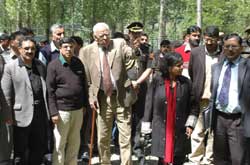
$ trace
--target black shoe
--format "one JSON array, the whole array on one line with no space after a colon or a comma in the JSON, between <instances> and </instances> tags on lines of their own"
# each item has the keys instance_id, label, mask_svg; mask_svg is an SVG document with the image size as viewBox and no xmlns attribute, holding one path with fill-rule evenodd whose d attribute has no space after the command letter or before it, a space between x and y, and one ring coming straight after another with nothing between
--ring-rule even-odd
<instances>
[{"instance_id":1,"label":"black shoe","mask_svg":"<svg viewBox=\"0 0 250 165\"><path fill-rule=\"evenodd\" d=\"M81 157L82 161L88 162L89 160L89 153L88 152L84 152Z\"/></svg>"},{"instance_id":2,"label":"black shoe","mask_svg":"<svg viewBox=\"0 0 250 165\"><path fill-rule=\"evenodd\" d=\"M50 152L48 155L47 153L44 157L44 164L47 165L52 165L52 155Z\"/></svg>"}]
</instances>

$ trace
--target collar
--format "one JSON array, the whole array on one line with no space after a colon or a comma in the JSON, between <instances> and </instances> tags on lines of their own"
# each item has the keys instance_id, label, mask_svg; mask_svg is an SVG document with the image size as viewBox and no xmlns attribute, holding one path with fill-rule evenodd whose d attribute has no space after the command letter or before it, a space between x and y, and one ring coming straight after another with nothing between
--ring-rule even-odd
<instances>
[{"instance_id":1,"label":"collar","mask_svg":"<svg viewBox=\"0 0 250 165\"><path fill-rule=\"evenodd\" d=\"M238 58L233 61L230 61L235 65L239 64L241 58L241 54ZM227 59L226 57L223 65L226 65L231 62L227 60Z\"/></svg>"},{"instance_id":2,"label":"collar","mask_svg":"<svg viewBox=\"0 0 250 165\"><path fill-rule=\"evenodd\" d=\"M184 45L188 44L188 41L186 41L182 44Z\"/></svg>"},{"instance_id":3,"label":"collar","mask_svg":"<svg viewBox=\"0 0 250 165\"><path fill-rule=\"evenodd\" d=\"M104 52L105 49L101 46L97 44L98 46L98 50Z\"/></svg>"},{"instance_id":4,"label":"collar","mask_svg":"<svg viewBox=\"0 0 250 165\"><path fill-rule=\"evenodd\" d=\"M51 52L58 51L60 50L55 46L54 42L53 40L50 44L51 50Z\"/></svg>"},{"instance_id":5,"label":"collar","mask_svg":"<svg viewBox=\"0 0 250 165\"><path fill-rule=\"evenodd\" d=\"M0 45L0 49L3 51L5 51L3 47L1 46L3 45Z\"/></svg>"},{"instance_id":6,"label":"collar","mask_svg":"<svg viewBox=\"0 0 250 165\"><path fill-rule=\"evenodd\" d=\"M64 65L68 64L64 57L60 54L59 57L59 61L60 61L62 65Z\"/></svg>"},{"instance_id":7,"label":"collar","mask_svg":"<svg viewBox=\"0 0 250 165\"><path fill-rule=\"evenodd\" d=\"M185 46L184 52L187 52L191 51L191 47L189 43L186 43Z\"/></svg>"},{"instance_id":8,"label":"collar","mask_svg":"<svg viewBox=\"0 0 250 165\"><path fill-rule=\"evenodd\" d=\"M18 58L18 57L12 49L10 51L10 55L11 59L15 59Z\"/></svg>"},{"instance_id":9,"label":"collar","mask_svg":"<svg viewBox=\"0 0 250 165\"><path fill-rule=\"evenodd\" d=\"M23 61L21 57L19 56L18 58L19 66L23 67L24 66L27 68L31 69L33 65L33 59L32 61L32 65L30 66L26 65Z\"/></svg>"},{"instance_id":10,"label":"collar","mask_svg":"<svg viewBox=\"0 0 250 165\"><path fill-rule=\"evenodd\" d=\"M110 39L109 45L106 47L100 46L95 40L95 43L98 47L99 48L103 50L104 51L108 52L113 48L114 44L113 41L114 43L113 39Z\"/></svg>"},{"instance_id":11,"label":"collar","mask_svg":"<svg viewBox=\"0 0 250 165\"><path fill-rule=\"evenodd\" d=\"M217 55L220 51L219 44L217 47L216 51L212 52L214 53L209 53L205 45L204 44L205 49L205 53L210 56L213 57L217 56Z\"/></svg>"}]
</instances>

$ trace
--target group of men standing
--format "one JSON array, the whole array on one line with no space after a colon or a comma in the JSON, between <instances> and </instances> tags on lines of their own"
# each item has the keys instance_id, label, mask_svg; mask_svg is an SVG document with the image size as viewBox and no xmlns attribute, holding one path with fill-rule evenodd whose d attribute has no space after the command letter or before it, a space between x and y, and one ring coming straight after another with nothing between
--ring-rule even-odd
<instances>
[{"instance_id":1,"label":"group of men standing","mask_svg":"<svg viewBox=\"0 0 250 165\"><path fill-rule=\"evenodd\" d=\"M97 23L93 28L93 34L94 42L80 51L79 58L74 56L74 49L75 41L70 38L64 37L64 28L60 25L54 25L51 27L52 37L51 43L37 52L35 40L30 36L15 32L16 45L13 58L9 55L3 56L2 60L1 99L1 112L3 112L1 116L1 127L6 124L13 125L13 148L14 154L13 163L23 165L29 164L33 165L42 163L44 156L48 149L48 141L51 141L50 129L53 129L54 140L53 145L53 156L52 160L53 164L76 164L78 152L80 144L80 131L84 114L87 108L97 111L97 127L98 147L101 164L110 164L110 140L113 121L115 117L119 132L119 144L121 152L121 160L122 164L132 164L131 131L132 104L136 101L136 94L131 81L128 77L127 71L131 62L136 63L139 56L138 52L140 44L137 36L131 45L127 44L124 39L110 39L110 30L107 24L103 23ZM10 158L12 146L7 146L10 150L9 154L1 160L7 164ZM1 139L2 144L12 139ZM5 137L12 136L12 133L8 132ZM8 150L2 150L0 155L2 155ZM138 35L142 31L140 26ZM8 58L10 63L5 64ZM49 148L51 151L51 144Z\"/></svg>"},{"instance_id":2,"label":"group of men standing","mask_svg":"<svg viewBox=\"0 0 250 165\"><path fill-rule=\"evenodd\" d=\"M8 163L11 154L12 128L13 124L14 164L27 165L37 165L42 163L44 155L49 148L53 147L53 156L52 161L54 165L77 164L77 157L80 145L80 132L85 112L90 109L97 112L97 144L101 164L111 164L111 157L110 146L113 123L115 119L119 133L119 143L121 159L121 164L126 165L132 164L132 151L140 158L144 156L139 142L141 130L140 120L142 119L145 99L145 93L147 85L145 81L150 75L157 71L158 64L163 56L169 51L175 51L181 54L184 62L184 70L183 74L191 79L193 84L192 95L192 107L197 113L193 118L197 120L191 139L191 153L189 157L189 164L208 164L225 165L229 164L238 165L249 163L249 146L250 130L247 126L250 121L249 117L250 109L249 85L250 77L250 61L241 57L242 47L242 38L236 34L228 34L220 45L219 30L217 26L208 26L203 33L204 45L200 45L201 29L196 26L190 26L187 30L187 41L174 50L168 39L161 41L161 50L154 55L150 55L148 44L143 42L149 38L143 31L143 25L137 21L128 26L129 38L127 42L122 38L110 39L111 32L109 26L105 23L97 23L93 28L93 42L80 50L79 57L74 56L75 41L71 38L64 37L64 27L56 24L51 27L52 37L51 43L36 53L36 43L32 37L16 32L12 34L11 51L13 55L2 54L7 48L1 43L2 55L0 59L1 87L0 93L1 103L0 128L1 126L0 142L1 146L5 146L6 150L0 149L0 163ZM204 110L209 111L209 129L204 127ZM49 130L53 130L53 140ZM53 145L48 145L48 141L53 141Z\"/></svg>"},{"instance_id":3,"label":"group of men standing","mask_svg":"<svg viewBox=\"0 0 250 165\"><path fill-rule=\"evenodd\" d=\"M48 141L52 139L49 135L52 128L49 121L53 121L54 141L53 164L77 164L77 159L80 141L80 129L82 124L83 114L88 104L88 92L84 67L80 60L74 56L74 49L75 41L70 38L63 38L64 30L62 26L58 25L53 25L51 30L53 38L58 30L62 30L61 34L57 40L53 39L51 43L56 45L54 49L58 51L58 56L54 58L53 62L48 63L48 68L39 60L35 58L37 45L33 37L19 31L12 33L10 39L11 51L16 54L12 56L6 49L6 54L2 55L1 72L1 141L0 163L2 164L33 165L40 165L44 161L44 157L47 152L53 152L48 145ZM10 161L12 150L13 148L13 162ZM51 58L51 46L47 52ZM13 125L13 127L8 128L9 125ZM41 50L47 49L47 46ZM12 144L12 137L13 139L13 147Z\"/></svg>"},{"instance_id":4,"label":"group of men standing","mask_svg":"<svg viewBox=\"0 0 250 165\"><path fill-rule=\"evenodd\" d=\"M249 129L248 125L249 121L249 95L247 97L249 77L249 59L245 59L240 55L243 51L242 43L242 39L239 35L234 33L226 35L221 42L220 40L218 27L214 26L208 26L203 33L203 39L204 45L195 44L199 41L201 31L198 27L192 26L187 29L187 34L190 34L189 42L176 49L176 51L183 55L184 63L188 62L187 68L188 70L189 76L192 81L193 88L192 92L193 96L192 108L196 110L198 118L197 122L191 137L191 147L192 151L189 155L189 162L186 164L208 164L225 165L230 164L234 165L249 164ZM187 51L188 44L191 45L191 50ZM192 41L196 35L196 42Z\"/></svg>"}]
</instances>

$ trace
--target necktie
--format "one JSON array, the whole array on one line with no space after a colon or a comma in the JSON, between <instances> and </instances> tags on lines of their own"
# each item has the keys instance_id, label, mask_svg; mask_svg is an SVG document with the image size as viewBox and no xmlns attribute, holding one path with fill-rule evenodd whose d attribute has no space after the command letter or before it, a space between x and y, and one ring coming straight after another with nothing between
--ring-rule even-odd
<instances>
[{"instance_id":1,"label":"necktie","mask_svg":"<svg viewBox=\"0 0 250 165\"><path fill-rule=\"evenodd\" d=\"M234 63L230 62L226 65L228 65L226 70L224 74L223 81L221 89L218 100L219 100L219 102L221 106L225 106L228 105L229 88L230 87L231 75L231 67L234 65L232 64Z\"/></svg>"},{"instance_id":2,"label":"necktie","mask_svg":"<svg viewBox=\"0 0 250 165\"><path fill-rule=\"evenodd\" d=\"M107 96L111 96L112 94L112 83L110 73L110 67L108 63L107 55L106 51L104 51L103 60L102 58L103 62L103 83L104 91Z\"/></svg>"}]
</instances>

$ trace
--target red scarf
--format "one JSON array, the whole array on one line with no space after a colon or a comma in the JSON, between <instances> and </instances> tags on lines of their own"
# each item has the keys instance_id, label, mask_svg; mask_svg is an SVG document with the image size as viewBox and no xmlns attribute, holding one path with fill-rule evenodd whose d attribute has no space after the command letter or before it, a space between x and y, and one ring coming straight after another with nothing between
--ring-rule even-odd
<instances>
[{"instance_id":1,"label":"red scarf","mask_svg":"<svg viewBox=\"0 0 250 165\"><path fill-rule=\"evenodd\" d=\"M173 163L174 155L174 142L175 128L176 110L176 84L175 87L174 86L173 91L171 91L171 81L166 79L165 82L166 100L167 104L166 109L166 135L165 150L164 163Z\"/></svg>"}]
</instances>

